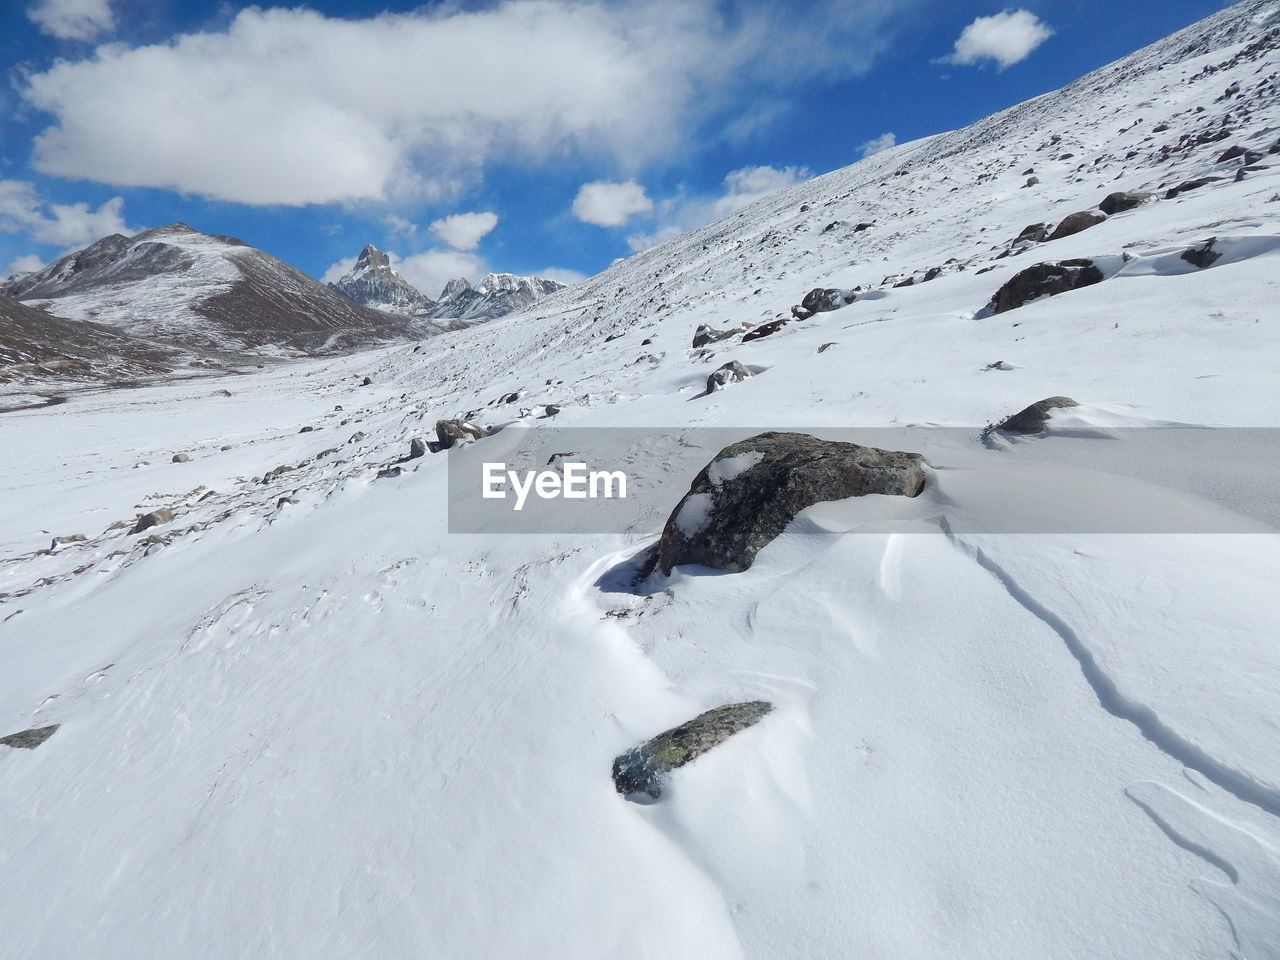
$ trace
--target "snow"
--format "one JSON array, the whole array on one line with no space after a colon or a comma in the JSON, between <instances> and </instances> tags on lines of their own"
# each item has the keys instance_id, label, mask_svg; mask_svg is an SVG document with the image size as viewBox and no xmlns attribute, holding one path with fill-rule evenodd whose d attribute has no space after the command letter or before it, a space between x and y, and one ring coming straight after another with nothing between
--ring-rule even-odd
<instances>
[{"instance_id":1,"label":"snow","mask_svg":"<svg viewBox=\"0 0 1280 960\"><path fill-rule=\"evenodd\" d=\"M0 414L0 735L58 722L62 727L37 750L0 750L0 859L11 882L0 904L6 956L734 958L1280 957L1280 615L1275 423L1280 165L1143 206L1076 235L996 260L1026 223L1056 221L1115 190L1169 187L1209 170L1226 145L1274 142L1280 118L1263 82L1278 66L1275 48L1207 74L1255 37L1238 31L1275 5L1246 4L1071 86L967 129L891 148L632 258L524 312L405 347L271 367L244 376L76 394L59 406ZM397 479L373 479L440 419L472 413L481 423L519 425L471 445L464 455L506 454L521 432L648 430L636 469L668 477L670 510L714 452L670 453L702 430L800 430L926 453L934 468L920 498L866 498L809 508L741 574L680 567L651 594L625 589L621 572L657 537L666 513L619 533L449 534L448 453L405 462ZM609 775L613 756L709 707L753 698L776 704L768 718L675 773L660 802L641 806L617 796ZM1109 280L995 316L980 315L994 291L1024 265L1078 257L1107 258ZM744 344L738 337L692 351L692 331L784 316L813 286L882 292ZM980 437L981 426L1055 394L1076 398L1038 438ZM1245 104L1236 138L1149 158ZM707 374L733 359L759 374L704 396ZM112 525L164 505L176 519L135 537ZM1223 259L1190 271L1177 253L1215 236ZM559 404L558 416L535 421L489 403L518 390L522 408ZM45 553L51 536L88 536Z\"/></svg>"}]
</instances>

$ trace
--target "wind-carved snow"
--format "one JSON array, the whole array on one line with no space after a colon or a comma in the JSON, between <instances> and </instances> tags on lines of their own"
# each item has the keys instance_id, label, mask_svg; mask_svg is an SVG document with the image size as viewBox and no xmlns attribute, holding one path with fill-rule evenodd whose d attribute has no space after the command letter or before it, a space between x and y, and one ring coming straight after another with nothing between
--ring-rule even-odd
<instances>
[{"instance_id":1,"label":"wind-carved snow","mask_svg":"<svg viewBox=\"0 0 1280 960\"><path fill-rule=\"evenodd\" d=\"M693 958L880 956L898 958L1277 957L1280 822L1275 805L1280 548L1277 534L973 534L1002 491L1021 492L1025 521L1057 515L1094 462L1056 474L1023 470L1044 445L1117 446L1119 430L1175 424L1257 428L1233 461L1273 517L1280 497L1266 470L1280 392L1274 369L1280 166L1268 152L1279 134L1275 3L1249 3L990 121L895 148L791 189L630 259L518 314L407 346L269 369L222 381L74 395L62 405L0 416L0 735L60 723L38 750L0 750L0 858L21 886L0 900L0 927L14 956L507 956ZM671 510L692 479L663 446L699 443L697 427L804 430L896 426L936 467L919 499L891 498L919 533L815 535L857 512L840 503L810 508L740 575L678 568L651 597L631 591L622 572L654 541L666 511L620 534L449 535L447 454L402 462L399 476L374 479L442 418L473 414L486 426L643 428L659 439L636 449L637 466L672 483ZM713 706L762 698L776 705L768 719L676 772L658 804L628 805L609 781L613 757ZM1101 259L1106 280L1001 314L978 316L995 291L1027 265L1077 258ZM1223 464L1186 462L1176 476L1137 473L1137 489L1225 530L1213 489ZM854 302L745 343L739 335L691 352L693 331L777 320L813 288L863 289ZM1052 223L1127 188L1160 196L1078 234L1005 254L1026 224ZM1078 400L1039 437L981 444L981 426L1058 394ZM708 374L731 359L764 371L744 390L700 395ZM1221 259L1191 270L1180 254L1216 236ZM1217 158L1235 142L1266 155L1260 171ZM128 536L135 513L172 507L174 521ZM1223 178L1166 201L1166 190L1209 173ZM500 460L517 428L476 442Z\"/></svg>"}]
</instances>

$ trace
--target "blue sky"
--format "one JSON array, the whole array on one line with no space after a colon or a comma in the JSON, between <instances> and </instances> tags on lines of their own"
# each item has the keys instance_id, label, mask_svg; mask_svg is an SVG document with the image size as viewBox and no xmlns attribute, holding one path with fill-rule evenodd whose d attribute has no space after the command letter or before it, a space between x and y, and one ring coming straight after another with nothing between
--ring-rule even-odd
<instances>
[{"instance_id":1,"label":"blue sky","mask_svg":"<svg viewBox=\"0 0 1280 960\"><path fill-rule=\"evenodd\" d=\"M237 236L323 278L370 241L398 256L402 272L434 297L446 278L495 270L569 277L594 273L619 256L728 212L766 191L855 162L868 148L951 129L1053 88L1228 5L1220 0L1167 0L1150 5L1097 0L1025 0L1014 5L963 0L529 0L417 4L334 0L301 7L153 0L16 0L0 7L0 52L9 80L0 91L0 275L39 264L101 236L182 220L203 231Z\"/></svg>"}]
</instances>

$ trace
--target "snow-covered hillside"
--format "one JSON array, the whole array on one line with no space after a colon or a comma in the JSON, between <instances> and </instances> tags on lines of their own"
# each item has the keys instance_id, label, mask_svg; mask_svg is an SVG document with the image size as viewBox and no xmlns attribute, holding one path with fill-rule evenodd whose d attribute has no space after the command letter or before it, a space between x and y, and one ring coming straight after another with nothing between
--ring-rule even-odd
<instances>
[{"instance_id":1,"label":"snow-covered hillside","mask_svg":"<svg viewBox=\"0 0 1280 960\"><path fill-rule=\"evenodd\" d=\"M393 339L402 339L417 331L408 320L361 307L277 258L233 238L202 233L180 222L126 237L115 234L61 258L41 270L13 278L0 287L0 293L68 319L95 322L165 344L233 357L247 353L284 356L332 352Z\"/></svg>"},{"instance_id":2,"label":"snow-covered hillside","mask_svg":"<svg viewBox=\"0 0 1280 960\"><path fill-rule=\"evenodd\" d=\"M242 377L77 396L57 407L0 415L0 735L59 725L36 749L0 749L0 860L10 881L0 902L0 957L883 958L1280 958L1280 535L1257 516L1280 507L1274 484L1251 484L1258 511L1234 513L1216 463L1186 460L1120 477L1139 505L1176 501L1192 532L992 534L985 516L1046 449L1069 444L1083 465L1017 509L1058 513L1133 427L1237 428L1232 472L1274 458L1280 348L1280 3L1249 0L1067 87L959 131L900 146L786 191L621 263L525 311L409 346L275 367ZM933 464L918 499L866 497L810 508L742 574L682 566L635 587L625 574L662 531L664 511L608 535L450 533L449 452L402 459L442 419L461 416L495 431L461 453L506 459L536 430L556 439L635 428L635 467L670 484L672 508L712 450L701 431L893 429ZM619 753L715 705L758 699L775 705L762 721L678 771L656 804L618 796L609 772ZM991 298L1027 266L1088 260L1099 281L997 313ZM1054 411L1044 435L1018 439L980 430L1034 401L1061 394L1079 405ZM1154 195L1066 236L1054 228L1119 191ZM707 393L707 376L730 360L753 375ZM814 287L846 305L790 320ZM835 535L898 509L897 532ZM163 509L173 516L133 535L136 515ZM692 348L699 326L734 334Z\"/></svg>"}]
</instances>

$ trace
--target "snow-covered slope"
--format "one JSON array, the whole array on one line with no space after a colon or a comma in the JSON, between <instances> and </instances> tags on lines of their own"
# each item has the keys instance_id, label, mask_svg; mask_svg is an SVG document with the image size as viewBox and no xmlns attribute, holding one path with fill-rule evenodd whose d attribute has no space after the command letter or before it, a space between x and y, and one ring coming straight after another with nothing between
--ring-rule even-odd
<instances>
[{"instance_id":1,"label":"snow-covered slope","mask_svg":"<svg viewBox=\"0 0 1280 960\"><path fill-rule=\"evenodd\" d=\"M36 750L0 749L0 859L13 882L0 901L0 956L883 958L1280 958L1280 599L1276 493L1262 468L1274 461L1280 339L1280 168L1277 164L1280 4L1247 1L1075 84L963 130L904 145L786 191L623 263L525 311L415 345L283 366L233 380L84 396L57 407L0 416L0 557L0 734L59 724ZM711 455L701 430L898 430L902 448L924 451L934 465L924 494L900 507L866 499L810 508L742 574L682 568L635 591L622 573L658 537L665 511L609 535L449 533L448 454L428 454L377 478L440 418L466 416L502 430L462 452L504 460L529 436L569 445L635 428L631 457L643 477L666 478L669 509ZM1177 457L1135 464L1104 489L1137 491L1115 514L1177 500L1181 532L988 534L994 514L1030 522L1064 513L1125 447L1123 428L1170 426L1238 439L1222 464ZM716 704L756 699L776 705L765 720L677 772L660 802L642 807L615 794L609 766L621 751ZM1090 258L1102 282L995 314L986 305L1008 279L1034 263ZM1028 224L1055 224L1121 190L1158 196L1060 240L1012 243ZM785 320L813 287L858 292L850 305L693 349L694 330ZM981 437L980 426L1054 394L1076 398L1040 438ZM732 359L755 375L706 394L706 375ZM1072 452L1075 469L1031 472L1045 449ZM160 508L174 519L130 536L134 514ZM895 533L823 533L863 528L896 508ZM1220 178L1164 200L1168 190L1209 175ZM1251 510L1230 509L1242 485Z\"/></svg>"},{"instance_id":2,"label":"snow-covered slope","mask_svg":"<svg viewBox=\"0 0 1280 960\"><path fill-rule=\"evenodd\" d=\"M113 235L58 260L43 269L11 279L0 288L1 293L66 318L91 321L120 328L124 332L179 346L212 352L292 355L331 352L414 334L413 325L406 320L361 307L276 258L233 238L201 233L180 222L128 237Z\"/></svg>"},{"instance_id":3,"label":"snow-covered slope","mask_svg":"<svg viewBox=\"0 0 1280 960\"><path fill-rule=\"evenodd\" d=\"M389 256L371 244L362 249L352 269L337 280L327 285L333 290L366 307L404 316L426 315L434 303L392 268Z\"/></svg>"}]
</instances>

